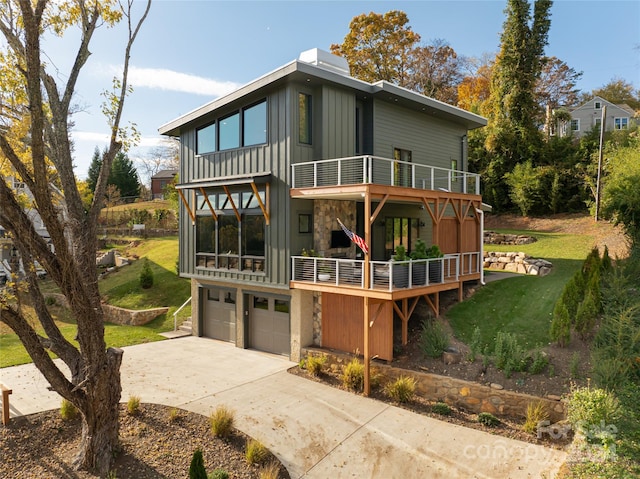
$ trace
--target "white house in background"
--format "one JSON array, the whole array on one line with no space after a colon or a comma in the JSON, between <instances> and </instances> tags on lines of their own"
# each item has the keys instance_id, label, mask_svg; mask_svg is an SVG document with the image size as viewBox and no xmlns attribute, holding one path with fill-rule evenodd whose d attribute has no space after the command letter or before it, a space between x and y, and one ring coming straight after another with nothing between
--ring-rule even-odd
<instances>
[{"instance_id":1,"label":"white house in background","mask_svg":"<svg viewBox=\"0 0 640 479\"><path fill-rule=\"evenodd\" d=\"M605 131L609 131L625 129L629 128L632 120L636 117L636 113L632 108L625 104L614 104L601 97L597 96L590 100L570 111L571 117L571 121L560 125L558 130L561 137L571 135L578 138L582 137L602 122L602 109L606 104Z\"/></svg>"}]
</instances>

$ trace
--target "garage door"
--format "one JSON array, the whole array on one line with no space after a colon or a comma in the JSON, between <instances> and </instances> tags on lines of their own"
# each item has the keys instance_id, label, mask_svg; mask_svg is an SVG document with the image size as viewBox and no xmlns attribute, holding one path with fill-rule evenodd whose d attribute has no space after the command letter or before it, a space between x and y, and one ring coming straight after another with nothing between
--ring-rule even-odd
<instances>
[{"instance_id":1,"label":"garage door","mask_svg":"<svg viewBox=\"0 0 640 479\"><path fill-rule=\"evenodd\" d=\"M204 293L203 332L203 336L211 338L235 343L236 339L236 294L235 290L219 288L205 288Z\"/></svg>"},{"instance_id":2,"label":"garage door","mask_svg":"<svg viewBox=\"0 0 640 479\"><path fill-rule=\"evenodd\" d=\"M249 298L249 311L250 315L249 320L249 347L267 352L285 355L290 355L290 333L289 300L273 297L258 295L251 295Z\"/></svg>"}]
</instances>

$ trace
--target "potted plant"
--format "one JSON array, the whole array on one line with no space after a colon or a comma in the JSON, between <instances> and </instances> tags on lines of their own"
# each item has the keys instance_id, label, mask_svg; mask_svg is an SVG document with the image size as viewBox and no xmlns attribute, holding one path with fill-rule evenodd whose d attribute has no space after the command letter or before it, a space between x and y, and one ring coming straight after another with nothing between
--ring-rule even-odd
<instances>
[{"instance_id":1,"label":"potted plant","mask_svg":"<svg viewBox=\"0 0 640 479\"><path fill-rule=\"evenodd\" d=\"M313 249L309 249L303 248L301 254L305 258L310 258L303 260L302 265L302 280L309 281L314 281L314 264L315 260L311 259L311 258L322 257Z\"/></svg>"},{"instance_id":2,"label":"potted plant","mask_svg":"<svg viewBox=\"0 0 640 479\"><path fill-rule=\"evenodd\" d=\"M407 255L405 246L401 244L396 246L395 250L395 254L392 259L395 263L392 265L393 279L393 283L395 287L402 288L408 287L409 283L409 263L406 262L410 259Z\"/></svg>"},{"instance_id":3,"label":"potted plant","mask_svg":"<svg viewBox=\"0 0 640 479\"><path fill-rule=\"evenodd\" d=\"M443 261L438 258L444 258L444 255L438 246L434 244L427 250L427 256L430 260L428 263L428 271L429 283L438 283L442 282L442 271Z\"/></svg>"},{"instance_id":4,"label":"potted plant","mask_svg":"<svg viewBox=\"0 0 640 479\"><path fill-rule=\"evenodd\" d=\"M321 281L329 281L331 277L332 268L330 264L328 264L326 260L321 263L320 262L318 269L319 273L317 278Z\"/></svg>"},{"instance_id":5,"label":"potted plant","mask_svg":"<svg viewBox=\"0 0 640 479\"><path fill-rule=\"evenodd\" d=\"M412 261L411 265L412 271L412 285L426 285L427 267L427 261L423 261L428 258L427 247L423 239L418 239L410 256Z\"/></svg>"}]
</instances>

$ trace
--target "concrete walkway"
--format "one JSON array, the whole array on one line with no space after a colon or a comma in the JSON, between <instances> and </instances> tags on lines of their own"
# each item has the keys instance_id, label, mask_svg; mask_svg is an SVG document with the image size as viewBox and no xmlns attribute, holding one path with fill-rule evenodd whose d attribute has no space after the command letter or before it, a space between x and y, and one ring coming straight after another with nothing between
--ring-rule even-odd
<instances>
[{"instance_id":1,"label":"concrete walkway","mask_svg":"<svg viewBox=\"0 0 640 479\"><path fill-rule=\"evenodd\" d=\"M289 374L286 370L295 364L284 358L255 351L238 349L231 344L195 337L177 339L126 347L122 368L123 403L132 395L139 396L143 402L164 404L207 415L221 403L235 410L237 428L262 442L284 463L292 478L416 478L553 478L567 455L563 452L450 424ZM47 389L48 383L32 364L0 369L0 380L12 388L11 405L12 417L60 407L60 397Z\"/></svg>"}]
</instances>

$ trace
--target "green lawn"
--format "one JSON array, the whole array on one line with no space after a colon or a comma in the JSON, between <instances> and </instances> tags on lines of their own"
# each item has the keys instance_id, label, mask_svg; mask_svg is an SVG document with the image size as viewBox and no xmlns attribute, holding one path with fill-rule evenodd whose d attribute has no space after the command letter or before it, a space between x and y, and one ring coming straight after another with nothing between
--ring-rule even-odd
<instances>
[{"instance_id":1,"label":"green lawn","mask_svg":"<svg viewBox=\"0 0 640 479\"><path fill-rule=\"evenodd\" d=\"M535 236L538 241L530 245L510 246L487 245L485 249L491 251L522 251L534 257L545 259L553 263L552 272L545 277L529 276L521 276L489 282L469 299L456 305L447 312L447 317L454 331L455 336L468 343L476 327L480 328L482 344L492 344L498 331L509 332L516 334L521 344L532 348L549 342L548 334L554 305L567 281L580 267L593 245L593 238L588 236L509 230L498 230L504 233L514 233ZM492 272L486 272L486 279L490 278Z\"/></svg>"},{"instance_id":2,"label":"green lawn","mask_svg":"<svg viewBox=\"0 0 640 479\"><path fill-rule=\"evenodd\" d=\"M144 309L158 307L169 307L169 311L144 326L124 326L107 323L105 327L105 338L108 346L125 346L161 340L159 333L173 329L173 314L190 295L190 280L178 278L175 272L175 267L178 251L177 237L147 239L128 253L149 259L154 276L154 286L144 291L139 285L139 276L143 261L136 261L131 265L110 274L100 282L100 291L110 304L130 309ZM0 334L0 368L32 362L15 333ZM75 344L76 326L75 321L65 309L54 306L52 310L57 323L63 335ZM180 313L181 319L190 315L190 305ZM53 291L51 284L45 284L48 290Z\"/></svg>"}]
</instances>

